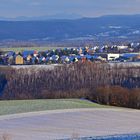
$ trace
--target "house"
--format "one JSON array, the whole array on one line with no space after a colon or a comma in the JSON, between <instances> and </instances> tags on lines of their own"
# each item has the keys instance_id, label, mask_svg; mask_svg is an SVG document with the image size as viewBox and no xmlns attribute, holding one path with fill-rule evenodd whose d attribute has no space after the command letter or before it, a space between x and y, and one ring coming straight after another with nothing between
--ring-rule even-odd
<instances>
[{"instance_id":1,"label":"house","mask_svg":"<svg viewBox=\"0 0 140 140\"><path fill-rule=\"evenodd\" d=\"M23 65L24 64L24 60L22 56L21 55L17 55L15 58L15 64L18 65Z\"/></svg>"},{"instance_id":2,"label":"house","mask_svg":"<svg viewBox=\"0 0 140 140\"><path fill-rule=\"evenodd\" d=\"M83 53L83 52L82 48L78 48L77 50L79 55Z\"/></svg>"},{"instance_id":3,"label":"house","mask_svg":"<svg viewBox=\"0 0 140 140\"><path fill-rule=\"evenodd\" d=\"M140 55L137 55L135 58L139 60L140 60Z\"/></svg>"},{"instance_id":4,"label":"house","mask_svg":"<svg viewBox=\"0 0 140 140\"><path fill-rule=\"evenodd\" d=\"M22 56L25 58L29 56L29 55L33 56L35 54L33 53L37 53L33 50L27 50L22 52Z\"/></svg>"},{"instance_id":5,"label":"house","mask_svg":"<svg viewBox=\"0 0 140 140\"><path fill-rule=\"evenodd\" d=\"M14 64L14 55L13 57L12 55L8 57L7 60L8 64L10 65Z\"/></svg>"},{"instance_id":6,"label":"house","mask_svg":"<svg viewBox=\"0 0 140 140\"><path fill-rule=\"evenodd\" d=\"M36 57L38 56L38 52L36 51L35 50L33 56Z\"/></svg>"},{"instance_id":7,"label":"house","mask_svg":"<svg viewBox=\"0 0 140 140\"><path fill-rule=\"evenodd\" d=\"M99 55L95 55L92 57L92 61L100 61L100 56Z\"/></svg>"},{"instance_id":8,"label":"house","mask_svg":"<svg viewBox=\"0 0 140 140\"><path fill-rule=\"evenodd\" d=\"M112 61L120 57L120 54L115 54L109 53L107 57L108 62L109 61Z\"/></svg>"},{"instance_id":9,"label":"house","mask_svg":"<svg viewBox=\"0 0 140 140\"><path fill-rule=\"evenodd\" d=\"M95 53L95 49L93 48L89 48L88 53L88 54L93 55Z\"/></svg>"},{"instance_id":10,"label":"house","mask_svg":"<svg viewBox=\"0 0 140 140\"><path fill-rule=\"evenodd\" d=\"M140 55L137 55L133 57L132 60L133 61L140 61Z\"/></svg>"},{"instance_id":11,"label":"house","mask_svg":"<svg viewBox=\"0 0 140 140\"><path fill-rule=\"evenodd\" d=\"M32 56L30 55L29 55L25 58L24 59L26 63L27 64L31 64L32 60Z\"/></svg>"},{"instance_id":12,"label":"house","mask_svg":"<svg viewBox=\"0 0 140 140\"><path fill-rule=\"evenodd\" d=\"M73 56L72 54L70 57L69 55L70 62L74 62L75 58L74 54Z\"/></svg>"},{"instance_id":13,"label":"house","mask_svg":"<svg viewBox=\"0 0 140 140\"><path fill-rule=\"evenodd\" d=\"M27 57L27 61L30 61L32 57L33 56L29 55Z\"/></svg>"},{"instance_id":14,"label":"house","mask_svg":"<svg viewBox=\"0 0 140 140\"><path fill-rule=\"evenodd\" d=\"M127 46L121 45L123 46L117 46L118 50L127 49L129 47Z\"/></svg>"},{"instance_id":15,"label":"house","mask_svg":"<svg viewBox=\"0 0 140 140\"><path fill-rule=\"evenodd\" d=\"M4 61L2 57L0 55L0 65L3 65L4 63Z\"/></svg>"},{"instance_id":16,"label":"house","mask_svg":"<svg viewBox=\"0 0 140 140\"><path fill-rule=\"evenodd\" d=\"M99 55L101 59L101 60L106 61L108 60L108 54L106 53L100 53Z\"/></svg>"},{"instance_id":17,"label":"house","mask_svg":"<svg viewBox=\"0 0 140 140\"><path fill-rule=\"evenodd\" d=\"M10 51L6 53L6 55L8 58L15 55L15 52L14 51Z\"/></svg>"},{"instance_id":18,"label":"house","mask_svg":"<svg viewBox=\"0 0 140 140\"><path fill-rule=\"evenodd\" d=\"M58 55L57 55L53 55L52 57L52 61L56 63L57 61L58 63L59 57Z\"/></svg>"},{"instance_id":19,"label":"house","mask_svg":"<svg viewBox=\"0 0 140 140\"><path fill-rule=\"evenodd\" d=\"M0 56L2 57L6 57L7 56L7 52L0 52Z\"/></svg>"},{"instance_id":20,"label":"house","mask_svg":"<svg viewBox=\"0 0 140 140\"><path fill-rule=\"evenodd\" d=\"M62 56L61 59L62 63L69 63L70 61L69 57L67 56Z\"/></svg>"},{"instance_id":21,"label":"house","mask_svg":"<svg viewBox=\"0 0 140 140\"><path fill-rule=\"evenodd\" d=\"M41 64L45 64L46 62L46 58L42 56L40 56L38 60L38 63Z\"/></svg>"},{"instance_id":22,"label":"house","mask_svg":"<svg viewBox=\"0 0 140 140\"><path fill-rule=\"evenodd\" d=\"M121 58L123 62L123 60L126 61L133 61L134 59L135 57L136 59L137 54L131 53L125 53L120 55L120 60Z\"/></svg>"}]
</instances>

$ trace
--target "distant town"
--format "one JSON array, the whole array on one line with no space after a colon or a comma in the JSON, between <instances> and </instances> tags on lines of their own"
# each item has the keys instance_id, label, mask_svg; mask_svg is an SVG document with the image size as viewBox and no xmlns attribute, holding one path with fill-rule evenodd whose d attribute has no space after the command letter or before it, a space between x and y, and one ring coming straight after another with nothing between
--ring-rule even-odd
<instances>
[{"instance_id":1,"label":"distant town","mask_svg":"<svg viewBox=\"0 0 140 140\"><path fill-rule=\"evenodd\" d=\"M140 62L140 43L131 43L127 45L114 45L108 46L110 45L98 46L90 47L90 46L75 48L63 48L51 49L44 51L29 50L25 50L20 52L8 51L1 51L0 54L0 65L29 65L48 64L68 64L80 61L85 62L85 61L89 61L94 62L94 61L105 62Z\"/></svg>"}]
</instances>

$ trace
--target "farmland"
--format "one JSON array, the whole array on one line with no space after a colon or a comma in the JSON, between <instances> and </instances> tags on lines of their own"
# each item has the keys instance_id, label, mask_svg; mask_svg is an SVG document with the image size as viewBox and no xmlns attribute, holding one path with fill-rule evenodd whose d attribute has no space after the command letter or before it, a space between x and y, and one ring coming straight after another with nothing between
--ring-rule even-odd
<instances>
[{"instance_id":1,"label":"farmland","mask_svg":"<svg viewBox=\"0 0 140 140\"><path fill-rule=\"evenodd\" d=\"M40 111L53 110L62 109L66 109L83 108L101 108L106 106L99 105L91 102L90 102L86 100L72 99L61 99L59 100L55 99L51 100L52 99L48 100L25 100L9 101L0 101L0 115L5 115L19 113L31 112Z\"/></svg>"},{"instance_id":2,"label":"farmland","mask_svg":"<svg viewBox=\"0 0 140 140\"><path fill-rule=\"evenodd\" d=\"M136 110L120 108L87 108L83 109L76 109L56 110L44 112L34 112L21 114L17 114L5 116L0 116L0 136L6 137L7 139L5 140L55 140L62 139L75 140L79 139L79 140L83 137L89 137L94 139L94 136L107 136L111 135L132 134L138 134L140 129L140 120L139 122L140 111ZM112 138L105 139L108 140L130 140L138 140L136 136L132 139L129 137L126 139L122 137L122 139L118 139L114 136L117 139ZM101 140L99 137L97 140ZM85 138L84 140L88 139Z\"/></svg>"},{"instance_id":3,"label":"farmland","mask_svg":"<svg viewBox=\"0 0 140 140\"><path fill-rule=\"evenodd\" d=\"M54 47L46 46L42 46L40 47L1 47L0 50L4 51L8 51L21 52L25 50L32 50L41 51L45 51L51 49L62 48L60 47Z\"/></svg>"}]
</instances>

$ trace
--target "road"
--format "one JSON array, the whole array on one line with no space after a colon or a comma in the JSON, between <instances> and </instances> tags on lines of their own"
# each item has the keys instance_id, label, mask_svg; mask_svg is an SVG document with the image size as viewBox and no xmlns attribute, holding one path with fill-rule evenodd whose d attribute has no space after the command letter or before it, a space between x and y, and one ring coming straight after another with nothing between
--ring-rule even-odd
<instances>
[{"instance_id":1,"label":"road","mask_svg":"<svg viewBox=\"0 0 140 140\"><path fill-rule=\"evenodd\" d=\"M18 69L23 69L36 70L43 70L41 69L48 70L52 70L56 67L62 66L62 64L50 64L48 65L8 65L10 66L6 65L0 65L0 68L9 68L7 67L11 68Z\"/></svg>"},{"instance_id":2,"label":"road","mask_svg":"<svg viewBox=\"0 0 140 140\"><path fill-rule=\"evenodd\" d=\"M50 140L68 138L73 138L87 136L101 136L119 134L127 134L136 133L140 132L140 120L139 122L140 115L140 111L136 110L127 109L115 108L100 108L96 109L81 109L67 110L49 111L30 113L18 114L6 116L1 116L0 119L0 135L7 138L9 140Z\"/></svg>"},{"instance_id":3,"label":"road","mask_svg":"<svg viewBox=\"0 0 140 140\"><path fill-rule=\"evenodd\" d=\"M140 62L110 62L108 63L112 66L115 66L117 63L118 66L122 66L123 64L123 66L132 67L139 67L140 66Z\"/></svg>"},{"instance_id":4,"label":"road","mask_svg":"<svg viewBox=\"0 0 140 140\"><path fill-rule=\"evenodd\" d=\"M44 69L49 70L53 70L55 67L60 66L62 65L60 64L52 64L48 65L13 65L10 67L17 69L22 69L27 68L33 70L31 69L38 70L42 69L46 70Z\"/></svg>"}]
</instances>

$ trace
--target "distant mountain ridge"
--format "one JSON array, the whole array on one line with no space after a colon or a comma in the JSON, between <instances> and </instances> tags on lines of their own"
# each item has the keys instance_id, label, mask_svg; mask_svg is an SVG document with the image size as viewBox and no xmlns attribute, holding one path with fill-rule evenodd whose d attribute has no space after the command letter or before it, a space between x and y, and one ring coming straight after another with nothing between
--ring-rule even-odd
<instances>
[{"instance_id":1,"label":"distant mountain ridge","mask_svg":"<svg viewBox=\"0 0 140 140\"><path fill-rule=\"evenodd\" d=\"M82 16L77 14L72 14L74 13L70 14L60 13L58 14L53 15L39 16L35 16L31 17L23 16L15 17L11 18L7 17L0 17L0 21L36 21L45 20L60 19L78 19L82 18Z\"/></svg>"},{"instance_id":2,"label":"distant mountain ridge","mask_svg":"<svg viewBox=\"0 0 140 140\"><path fill-rule=\"evenodd\" d=\"M112 16L114 15L110 16L105 16L94 18L90 18L70 19L54 19L44 20L24 21L0 21L0 40L10 40L8 39L15 40L50 40L54 41L59 40L64 40L85 39L94 39L92 38L101 39L114 39L118 38L128 39L132 39L140 38L140 15L126 15L118 16L120 15Z\"/></svg>"}]
</instances>

